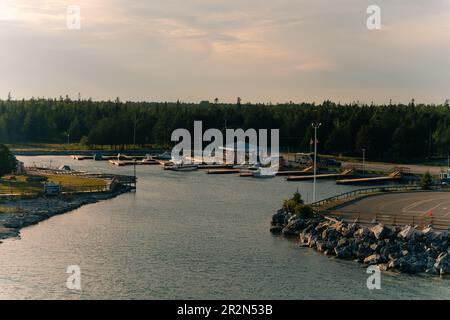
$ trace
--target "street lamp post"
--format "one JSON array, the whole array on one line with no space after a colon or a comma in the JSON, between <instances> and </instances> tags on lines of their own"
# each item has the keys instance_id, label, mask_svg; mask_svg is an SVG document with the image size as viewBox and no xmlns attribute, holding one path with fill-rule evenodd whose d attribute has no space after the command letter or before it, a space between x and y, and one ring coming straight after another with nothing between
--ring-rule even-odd
<instances>
[{"instance_id":1,"label":"street lamp post","mask_svg":"<svg viewBox=\"0 0 450 320\"><path fill-rule=\"evenodd\" d=\"M365 155L366 149L364 148L362 149L363 153L363 176L365 176Z\"/></svg>"},{"instance_id":2,"label":"street lamp post","mask_svg":"<svg viewBox=\"0 0 450 320\"><path fill-rule=\"evenodd\" d=\"M314 172L313 191L313 203L317 202L316 201L316 186L317 166L317 131L318 129L321 125L321 123L312 123L312 127L314 128Z\"/></svg>"}]
</instances>

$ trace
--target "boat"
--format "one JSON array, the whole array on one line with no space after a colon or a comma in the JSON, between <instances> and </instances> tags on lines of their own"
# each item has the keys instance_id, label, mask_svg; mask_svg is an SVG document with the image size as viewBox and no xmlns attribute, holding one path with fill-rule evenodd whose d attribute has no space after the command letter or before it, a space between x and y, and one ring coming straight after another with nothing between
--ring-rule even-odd
<instances>
[{"instance_id":1,"label":"boat","mask_svg":"<svg viewBox=\"0 0 450 320\"><path fill-rule=\"evenodd\" d=\"M277 172L271 168L264 168L262 167L252 172L253 177L258 178L272 178L276 176Z\"/></svg>"},{"instance_id":2,"label":"boat","mask_svg":"<svg viewBox=\"0 0 450 320\"><path fill-rule=\"evenodd\" d=\"M162 154L157 154L152 156L152 159L157 160L164 160L168 161L172 159L172 157L171 152L165 151L167 152L160 153Z\"/></svg>"},{"instance_id":3,"label":"boat","mask_svg":"<svg viewBox=\"0 0 450 320\"><path fill-rule=\"evenodd\" d=\"M141 161L142 164L155 165L161 164L160 163L160 162L152 157L151 155L146 155Z\"/></svg>"},{"instance_id":4,"label":"boat","mask_svg":"<svg viewBox=\"0 0 450 320\"><path fill-rule=\"evenodd\" d=\"M171 170L178 171L194 171L198 170L198 165L196 164L174 164Z\"/></svg>"},{"instance_id":5,"label":"boat","mask_svg":"<svg viewBox=\"0 0 450 320\"><path fill-rule=\"evenodd\" d=\"M250 170L257 170L261 167L260 163L253 164L243 163L245 164L236 165L232 167L233 169Z\"/></svg>"}]
</instances>

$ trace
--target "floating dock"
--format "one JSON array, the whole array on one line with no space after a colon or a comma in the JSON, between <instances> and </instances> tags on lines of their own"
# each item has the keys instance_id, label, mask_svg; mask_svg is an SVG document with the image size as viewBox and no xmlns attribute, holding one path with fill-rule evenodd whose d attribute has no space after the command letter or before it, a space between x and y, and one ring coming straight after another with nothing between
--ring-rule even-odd
<instances>
[{"instance_id":1,"label":"floating dock","mask_svg":"<svg viewBox=\"0 0 450 320\"><path fill-rule=\"evenodd\" d=\"M79 161L88 160L92 160L93 158L93 156L85 156L77 155L73 155L72 158Z\"/></svg>"},{"instance_id":2,"label":"floating dock","mask_svg":"<svg viewBox=\"0 0 450 320\"><path fill-rule=\"evenodd\" d=\"M199 169L232 169L232 165L224 164L199 164Z\"/></svg>"},{"instance_id":3,"label":"floating dock","mask_svg":"<svg viewBox=\"0 0 450 320\"><path fill-rule=\"evenodd\" d=\"M313 165L302 170L288 171L278 171L277 174L279 176L299 176L309 174L313 172Z\"/></svg>"},{"instance_id":4,"label":"floating dock","mask_svg":"<svg viewBox=\"0 0 450 320\"><path fill-rule=\"evenodd\" d=\"M239 174L240 177L253 177L253 172L247 171L241 171Z\"/></svg>"},{"instance_id":5,"label":"floating dock","mask_svg":"<svg viewBox=\"0 0 450 320\"><path fill-rule=\"evenodd\" d=\"M362 178L348 179L341 179L336 181L337 184L357 184L362 183L381 182L392 181L401 180L402 178L402 172L400 171L395 171L393 172L387 176L375 177Z\"/></svg>"},{"instance_id":6,"label":"floating dock","mask_svg":"<svg viewBox=\"0 0 450 320\"><path fill-rule=\"evenodd\" d=\"M215 175L224 174L233 174L240 173L240 169L212 169L207 171L207 174L217 174Z\"/></svg>"},{"instance_id":7,"label":"floating dock","mask_svg":"<svg viewBox=\"0 0 450 320\"><path fill-rule=\"evenodd\" d=\"M121 160L109 160L109 164L110 163L117 166L123 166L142 165L159 165L159 162L155 161L133 161L127 160L129 161Z\"/></svg>"},{"instance_id":8,"label":"floating dock","mask_svg":"<svg viewBox=\"0 0 450 320\"><path fill-rule=\"evenodd\" d=\"M354 169L348 169L340 173L316 174L316 179L331 179L345 177L351 176L355 173ZM314 175L309 175L305 176L290 176L286 177L287 181L301 181L312 180L314 179Z\"/></svg>"}]
</instances>

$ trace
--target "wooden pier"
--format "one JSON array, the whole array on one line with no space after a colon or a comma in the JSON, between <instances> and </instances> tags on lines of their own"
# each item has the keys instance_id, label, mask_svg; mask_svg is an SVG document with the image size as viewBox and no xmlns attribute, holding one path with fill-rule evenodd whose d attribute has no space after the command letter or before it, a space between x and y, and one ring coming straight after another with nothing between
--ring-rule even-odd
<instances>
[{"instance_id":1,"label":"wooden pier","mask_svg":"<svg viewBox=\"0 0 450 320\"><path fill-rule=\"evenodd\" d=\"M239 169L212 169L207 171L207 174L217 174L215 175L224 174L233 174L240 173L241 170Z\"/></svg>"},{"instance_id":2,"label":"wooden pier","mask_svg":"<svg viewBox=\"0 0 450 320\"><path fill-rule=\"evenodd\" d=\"M401 171L395 171L393 172L387 176L375 177L358 178L352 179L341 179L336 181L337 184L357 184L364 183L381 182L394 181L401 180L403 175Z\"/></svg>"},{"instance_id":3,"label":"wooden pier","mask_svg":"<svg viewBox=\"0 0 450 320\"><path fill-rule=\"evenodd\" d=\"M302 170L286 171L278 171L277 174L279 176L299 176L303 175L310 174L313 172L313 166L310 166Z\"/></svg>"},{"instance_id":4,"label":"wooden pier","mask_svg":"<svg viewBox=\"0 0 450 320\"><path fill-rule=\"evenodd\" d=\"M224 164L199 164L199 169L218 169L232 169L233 166L232 165Z\"/></svg>"},{"instance_id":5,"label":"wooden pier","mask_svg":"<svg viewBox=\"0 0 450 320\"><path fill-rule=\"evenodd\" d=\"M241 171L239 174L240 177L253 177L253 173L250 171Z\"/></svg>"},{"instance_id":6,"label":"wooden pier","mask_svg":"<svg viewBox=\"0 0 450 320\"><path fill-rule=\"evenodd\" d=\"M142 165L159 165L159 162L157 161L137 161L113 160L109 160L110 163L117 166L123 166Z\"/></svg>"},{"instance_id":7,"label":"wooden pier","mask_svg":"<svg viewBox=\"0 0 450 320\"><path fill-rule=\"evenodd\" d=\"M347 169L340 173L316 174L316 179L332 179L344 177L348 177L354 175L355 170L351 169ZM303 181L312 180L314 179L314 175L309 175L305 176L289 176L285 179L288 181Z\"/></svg>"}]
</instances>

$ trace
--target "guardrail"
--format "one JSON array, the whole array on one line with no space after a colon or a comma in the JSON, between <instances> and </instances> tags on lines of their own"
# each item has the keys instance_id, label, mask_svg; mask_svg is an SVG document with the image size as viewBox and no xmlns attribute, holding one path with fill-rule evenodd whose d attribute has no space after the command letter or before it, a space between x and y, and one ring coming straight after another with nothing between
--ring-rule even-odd
<instances>
[{"instance_id":1,"label":"guardrail","mask_svg":"<svg viewBox=\"0 0 450 320\"><path fill-rule=\"evenodd\" d=\"M401 185L399 186L394 186L374 187L355 190L348 192L335 196L318 201L309 205L312 207L319 207L331 202L351 198L362 195L366 195L374 193L387 192L396 192L416 190L421 190L422 188L417 185Z\"/></svg>"},{"instance_id":2,"label":"guardrail","mask_svg":"<svg viewBox=\"0 0 450 320\"><path fill-rule=\"evenodd\" d=\"M369 225L375 223L380 223L385 225L394 226L414 225L421 229L422 229L429 225L432 225L434 229L440 231L447 230L450 226L450 219L437 218L428 216L409 216L381 213L362 213L354 211L342 210L325 210L321 212L324 216L335 218L339 217L345 219L343 220L358 222L356 223Z\"/></svg>"}]
</instances>

